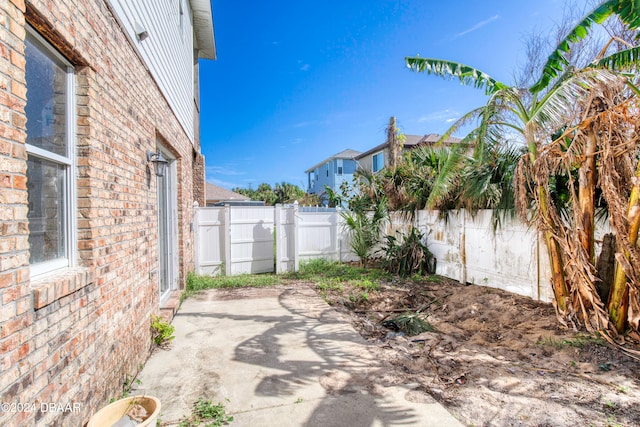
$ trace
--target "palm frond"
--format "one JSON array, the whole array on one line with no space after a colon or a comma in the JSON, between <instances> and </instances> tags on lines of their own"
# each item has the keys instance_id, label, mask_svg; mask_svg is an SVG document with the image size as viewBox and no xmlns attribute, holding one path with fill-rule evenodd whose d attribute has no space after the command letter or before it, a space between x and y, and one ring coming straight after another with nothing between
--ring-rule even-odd
<instances>
[{"instance_id":1,"label":"palm frond","mask_svg":"<svg viewBox=\"0 0 640 427\"><path fill-rule=\"evenodd\" d=\"M426 207L431 209L436 208L438 204L441 204L459 182L461 167L465 158L464 152L461 146L456 145L449 149L441 149L437 173L432 185L431 191L426 202Z\"/></svg>"},{"instance_id":2,"label":"palm frond","mask_svg":"<svg viewBox=\"0 0 640 427\"><path fill-rule=\"evenodd\" d=\"M637 66L640 64L640 46L636 46L631 48L619 51L605 57L596 61L592 62L591 66L595 68L605 68L614 71L625 71Z\"/></svg>"},{"instance_id":3,"label":"palm frond","mask_svg":"<svg viewBox=\"0 0 640 427\"><path fill-rule=\"evenodd\" d=\"M591 89L599 85L611 85L618 81L621 77L605 69L585 69L574 72L566 76L554 85L542 99L534 105L531 111L530 120L540 129L546 129L550 132L554 132L566 124L567 118L571 116L570 112L574 110L579 103L579 101L589 95Z\"/></svg>"},{"instance_id":4,"label":"palm frond","mask_svg":"<svg viewBox=\"0 0 640 427\"><path fill-rule=\"evenodd\" d=\"M569 66L569 62L565 55L571 49L571 45L587 37L591 28L595 24L602 24L606 19L615 14L619 17L621 21L631 29L636 29L640 28L640 2L636 0L608 0L599 5L585 16L567 35L558 45L549 57L543 69L541 77L530 89L533 93L537 93L548 87L549 83L554 79L566 72ZM625 61L629 63L637 53L632 51L615 58L610 59L618 61L618 65ZM605 60L603 64L608 63ZM623 58L626 54L627 58Z\"/></svg>"},{"instance_id":5,"label":"palm frond","mask_svg":"<svg viewBox=\"0 0 640 427\"><path fill-rule=\"evenodd\" d=\"M407 67L416 72L423 72L449 79L454 78L458 78L462 84L485 90L485 94L490 94L506 86L487 74L477 69L470 66L452 61L430 58L422 58L417 56L415 57L406 57L405 60Z\"/></svg>"},{"instance_id":6,"label":"palm frond","mask_svg":"<svg viewBox=\"0 0 640 427\"><path fill-rule=\"evenodd\" d=\"M592 25L602 23L610 16L616 12L619 3L624 3L624 0L610 0L603 3L591 11L577 23L574 27L552 52L543 68L542 74L540 78L530 89L532 93L537 93L548 87L551 81L565 72L568 68L570 64L565 55L570 49L572 44L577 42L583 39L587 36Z\"/></svg>"}]
</instances>

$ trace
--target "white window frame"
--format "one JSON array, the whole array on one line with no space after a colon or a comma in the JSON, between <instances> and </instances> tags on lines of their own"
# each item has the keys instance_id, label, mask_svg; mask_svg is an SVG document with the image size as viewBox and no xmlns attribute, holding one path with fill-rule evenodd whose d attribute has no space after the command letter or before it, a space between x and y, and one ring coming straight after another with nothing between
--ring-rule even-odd
<instances>
[{"instance_id":1,"label":"white window frame","mask_svg":"<svg viewBox=\"0 0 640 427\"><path fill-rule=\"evenodd\" d=\"M343 163L343 159L338 159L336 160L337 166L336 164L337 175L342 176L344 171L343 170L344 168Z\"/></svg>"},{"instance_id":2,"label":"white window frame","mask_svg":"<svg viewBox=\"0 0 640 427\"><path fill-rule=\"evenodd\" d=\"M384 152L383 151L376 153L372 158L372 170L374 173L379 171L383 169L384 167ZM375 159L380 159L383 161L377 160Z\"/></svg>"},{"instance_id":3,"label":"white window frame","mask_svg":"<svg viewBox=\"0 0 640 427\"><path fill-rule=\"evenodd\" d=\"M52 46L31 27L27 26L27 36L37 41L38 47L45 50L59 61L66 69L66 99L67 115L65 124L67 140L67 156L62 156L29 144L25 144L26 151L28 156L38 157L67 167L64 182L65 187L63 190L66 197L63 207L65 211L64 220L62 226L63 237L65 244L65 256L54 260L46 261L30 265L30 276L34 277L54 272L60 269L74 267L77 261L77 225L76 210L77 206L76 171L76 94L75 71L72 65Z\"/></svg>"}]
</instances>

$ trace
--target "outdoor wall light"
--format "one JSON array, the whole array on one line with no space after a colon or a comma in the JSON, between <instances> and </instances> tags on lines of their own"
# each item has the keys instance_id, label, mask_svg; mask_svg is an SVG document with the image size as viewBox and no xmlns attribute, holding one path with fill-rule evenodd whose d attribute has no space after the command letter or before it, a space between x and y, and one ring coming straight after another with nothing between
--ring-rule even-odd
<instances>
[{"instance_id":1,"label":"outdoor wall light","mask_svg":"<svg viewBox=\"0 0 640 427\"><path fill-rule=\"evenodd\" d=\"M156 176L163 177L165 174L166 167L168 163L167 159L164 158L161 151L153 152L148 150L146 154L147 158L147 162L153 163L155 170Z\"/></svg>"},{"instance_id":2,"label":"outdoor wall light","mask_svg":"<svg viewBox=\"0 0 640 427\"><path fill-rule=\"evenodd\" d=\"M141 41L145 40L149 36L148 32L141 24L136 21L135 23L134 21L134 30L139 41Z\"/></svg>"}]
</instances>

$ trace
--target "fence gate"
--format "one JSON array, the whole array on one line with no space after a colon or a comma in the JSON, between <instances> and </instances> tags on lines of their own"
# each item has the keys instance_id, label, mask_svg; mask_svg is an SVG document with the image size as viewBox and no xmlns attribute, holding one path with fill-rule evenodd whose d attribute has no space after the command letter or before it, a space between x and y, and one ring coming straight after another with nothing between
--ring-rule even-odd
<instances>
[{"instance_id":1,"label":"fence gate","mask_svg":"<svg viewBox=\"0 0 640 427\"><path fill-rule=\"evenodd\" d=\"M196 273L206 275L224 274L229 275L276 272L280 273L297 271L301 260L320 258L345 261L356 259L348 250L348 242L340 224L340 216L335 209L313 209L279 205L275 206L233 206L197 208L195 215L195 253Z\"/></svg>"},{"instance_id":2,"label":"fence gate","mask_svg":"<svg viewBox=\"0 0 640 427\"><path fill-rule=\"evenodd\" d=\"M228 232L227 236L228 242L226 246L226 275L251 274L273 272L275 263L274 252L274 208L270 206L252 206L232 207L226 206L225 213Z\"/></svg>"}]
</instances>

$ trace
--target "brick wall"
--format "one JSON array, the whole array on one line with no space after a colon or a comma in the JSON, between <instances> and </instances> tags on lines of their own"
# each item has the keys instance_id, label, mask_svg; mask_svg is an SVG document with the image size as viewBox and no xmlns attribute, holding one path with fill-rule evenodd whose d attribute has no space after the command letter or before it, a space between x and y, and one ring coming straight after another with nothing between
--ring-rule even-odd
<instances>
[{"instance_id":1,"label":"brick wall","mask_svg":"<svg viewBox=\"0 0 640 427\"><path fill-rule=\"evenodd\" d=\"M118 394L126 377L134 376L147 358L150 345L149 323L151 314L159 312L156 182L146 165L146 150L155 150L157 139L173 154L177 161L180 281L183 286L187 271L193 270L193 235L190 227L194 201L204 202L204 162L196 144L196 151L104 2L100 1L43 0L39 1L5 0L0 5L0 402L35 405L35 411L0 412L0 426L41 425L66 426L83 425L94 412ZM26 100L24 41L27 21L76 67L77 134L77 187L78 267L42 278L30 279L26 179L26 119L24 111ZM57 410L43 410L49 402L58 404Z\"/></svg>"}]
</instances>

